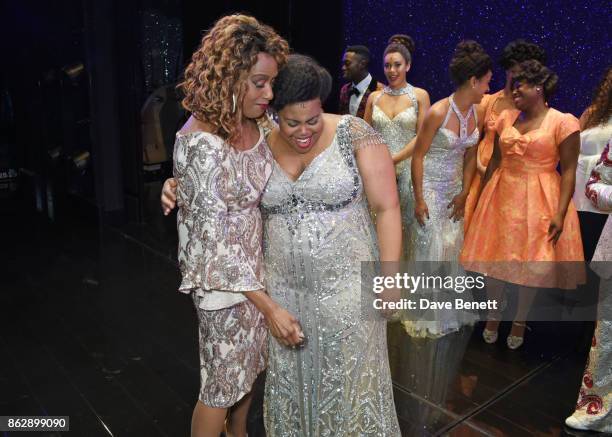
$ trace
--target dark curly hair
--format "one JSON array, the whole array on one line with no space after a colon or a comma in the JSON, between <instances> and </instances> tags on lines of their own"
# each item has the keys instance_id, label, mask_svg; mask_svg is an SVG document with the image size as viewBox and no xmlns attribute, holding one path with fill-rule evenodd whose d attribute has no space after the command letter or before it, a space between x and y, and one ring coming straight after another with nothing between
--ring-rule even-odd
<instances>
[{"instance_id":1,"label":"dark curly hair","mask_svg":"<svg viewBox=\"0 0 612 437\"><path fill-rule=\"evenodd\" d=\"M545 65L546 60L545 50L538 45L527 41L523 39L518 39L507 44L503 51L499 62L504 70L508 70L516 64L519 64L527 60L535 60Z\"/></svg>"},{"instance_id":2,"label":"dark curly hair","mask_svg":"<svg viewBox=\"0 0 612 437\"><path fill-rule=\"evenodd\" d=\"M612 65L606 69L606 70L599 84L595 90L592 102L587 111L587 116L584 128L585 129L597 126L608 121L612 113Z\"/></svg>"},{"instance_id":3,"label":"dark curly hair","mask_svg":"<svg viewBox=\"0 0 612 437\"><path fill-rule=\"evenodd\" d=\"M203 37L200 46L193 54L192 59L184 73L184 79L178 86L185 96L182 102L183 107L197 119L209 123L213 128L213 133L231 141L239 136L238 126L242 115L242 109L240 103L233 108L233 94L238 102L242 102L247 86L244 80L251 68L256 64L259 53L266 53L274 57L279 69L283 66L289 51L288 43L270 27L247 15L236 14L222 17Z\"/></svg>"},{"instance_id":4,"label":"dark curly hair","mask_svg":"<svg viewBox=\"0 0 612 437\"><path fill-rule=\"evenodd\" d=\"M408 35L404 34L395 34L390 37L387 43L389 45L394 44L400 44L406 47L410 53L411 56L414 56L416 47L413 38Z\"/></svg>"},{"instance_id":5,"label":"dark curly hair","mask_svg":"<svg viewBox=\"0 0 612 437\"><path fill-rule=\"evenodd\" d=\"M472 77L481 78L492 70L492 61L490 57L484 50L480 44L472 40L464 40L457 44L449 66L450 74L452 80L456 86L460 86Z\"/></svg>"},{"instance_id":6,"label":"dark curly hair","mask_svg":"<svg viewBox=\"0 0 612 437\"><path fill-rule=\"evenodd\" d=\"M403 44L399 43L390 43L386 48L383 55L383 59L388 53L399 53L403 57L407 64L411 64L412 59L411 58L411 54L407 47Z\"/></svg>"},{"instance_id":7,"label":"dark curly hair","mask_svg":"<svg viewBox=\"0 0 612 437\"><path fill-rule=\"evenodd\" d=\"M516 83L524 82L534 86L542 86L544 98L547 102L557 89L558 77L555 72L554 72L536 60L527 60L519 64L519 71L514 76L512 81L513 85Z\"/></svg>"},{"instance_id":8,"label":"dark curly hair","mask_svg":"<svg viewBox=\"0 0 612 437\"><path fill-rule=\"evenodd\" d=\"M309 56L297 55L290 55L284 68L280 70L273 87L274 97L271 105L276 111L280 111L287 105L296 103L309 101L318 97L323 102L329 93L328 85L324 83L322 77L329 74L326 70L321 67Z\"/></svg>"},{"instance_id":9,"label":"dark curly hair","mask_svg":"<svg viewBox=\"0 0 612 437\"><path fill-rule=\"evenodd\" d=\"M330 94L332 89L333 84L333 80L331 75L327 69L323 67L313 58L309 56L301 54L294 54L290 55L290 59L292 59L292 62L304 62L309 63L315 66L319 74L321 82L320 98L322 103L326 101Z\"/></svg>"}]
</instances>

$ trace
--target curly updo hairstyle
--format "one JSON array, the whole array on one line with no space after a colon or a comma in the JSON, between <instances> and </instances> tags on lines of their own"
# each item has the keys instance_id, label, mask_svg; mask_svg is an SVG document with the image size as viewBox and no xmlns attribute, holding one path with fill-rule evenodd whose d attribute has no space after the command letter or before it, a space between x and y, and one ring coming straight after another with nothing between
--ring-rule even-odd
<instances>
[{"instance_id":1,"label":"curly updo hairstyle","mask_svg":"<svg viewBox=\"0 0 612 437\"><path fill-rule=\"evenodd\" d=\"M237 128L242 117L242 103L247 87L245 80L251 68L256 64L258 53L267 53L275 59L279 69L285 64L289 50L288 43L270 27L262 24L251 16L236 14L220 18L203 38L200 46L194 53L191 61L184 73L184 80L178 86L184 94L183 107L197 119L211 125L214 133L230 141L235 140L239 136ZM233 97L237 103L234 106Z\"/></svg>"},{"instance_id":2,"label":"curly updo hairstyle","mask_svg":"<svg viewBox=\"0 0 612 437\"><path fill-rule=\"evenodd\" d=\"M607 122L612 114L612 66L607 68L601 81L595 91L592 102L587 112L587 116L584 129L594 127Z\"/></svg>"},{"instance_id":3,"label":"curly updo hairstyle","mask_svg":"<svg viewBox=\"0 0 612 437\"><path fill-rule=\"evenodd\" d=\"M545 64L546 58L544 49L534 43L529 42L523 39L518 39L507 44L503 51L499 62L504 70L508 70L516 64L519 64L527 60L536 60L542 64Z\"/></svg>"},{"instance_id":4,"label":"curly updo hairstyle","mask_svg":"<svg viewBox=\"0 0 612 437\"><path fill-rule=\"evenodd\" d=\"M478 79L482 77L492 70L492 61L490 57L484 50L480 44L472 40L464 40L457 44L449 67L451 79L457 87L461 86L472 77L476 77Z\"/></svg>"},{"instance_id":5,"label":"curly updo hairstyle","mask_svg":"<svg viewBox=\"0 0 612 437\"><path fill-rule=\"evenodd\" d=\"M519 64L519 71L514 76L512 80L513 84L522 82L527 83L533 86L541 86L543 91L544 99L547 102L557 89L558 77L552 70L535 60L527 60Z\"/></svg>"},{"instance_id":6,"label":"curly updo hairstyle","mask_svg":"<svg viewBox=\"0 0 612 437\"><path fill-rule=\"evenodd\" d=\"M411 64L412 60L411 52L409 50L404 44L395 42L388 45L384 51L383 58L387 56L387 54L392 53L399 53L404 59L407 64Z\"/></svg>"},{"instance_id":7,"label":"curly updo hairstyle","mask_svg":"<svg viewBox=\"0 0 612 437\"><path fill-rule=\"evenodd\" d=\"M413 38L408 35L404 34L395 34L390 37L387 43L388 45L395 44L400 44L404 46L409 51L411 56L414 56L416 47Z\"/></svg>"},{"instance_id":8,"label":"curly updo hairstyle","mask_svg":"<svg viewBox=\"0 0 612 437\"><path fill-rule=\"evenodd\" d=\"M284 68L280 70L273 87L274 95L272 106L276 111L280 111L286 106L291 104L309 101L318 98L323 102L327 97L331 89L331 76L327 70L322 67L311 58L304 55L295 54L290 55Z\"/></svg>"},{"instance_id":9,"label":"curly updo hairstyle","mask_svg":"<svg viewBox=\"0 0 612 437\"><path fill-rule=\"evenodd\" d=\"M306 55L296 53L289 56L288 61L293 62L291 63L303 62L312 64L317 70L319 74L321 82L321 87L319 95L322 103L326 101L330 94L332 89L333 84L333 80L331 75L327 69L323 67L315 60L311 57Z\"/></svg>"}]
</instances>

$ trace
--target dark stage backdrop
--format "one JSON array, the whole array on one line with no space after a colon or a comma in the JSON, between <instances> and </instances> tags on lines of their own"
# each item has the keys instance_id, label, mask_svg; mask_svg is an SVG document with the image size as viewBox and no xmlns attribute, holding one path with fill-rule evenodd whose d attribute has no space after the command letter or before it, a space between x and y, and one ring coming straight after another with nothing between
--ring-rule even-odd
<instances>
[{"instance_id":1,"label":"dark stage backdrop","mask_svg":"<svg viewBox=\"0 0 612 437\"><path fill-rule=\"evenodd\" d=\"M342 33L342 0L268 0L264 1L244 0L230 0L202 1L184 0L182 5L183 9L183 20L185 63L189 62L192 53L199 45L202 34L213 25L215 21L225 14L240 12L251 14L261 21L275 28L289 43L293 51L313 56L334 75L339 69L343 50ZM339 87L335 86L333 92L326 105L326 109L332 112L336 112Z\"/></svg>"},{"instance_id":2,"label":"dark stage backdrop","mask_svg":"<svg viewBox=\"0 0 612 437\"><path fill-rule=\"evenodd\" d=\"M607 65L612 63L612 40L610 36L610 18L612 14L612 3L608 0L578 1L528 1L506 0L471 1L439 0L391 1L377 0L344 0L344 44L366 44L373 54L371 69L379 80L385 80L382 69L382 56L388 37L395 33L409 34L416 41L416 51L408 78L409 82L428 91L433 102L450 94L452 87L447 68L455 45L462 39L473 39L479 42L497 62L506 43L518 38L524 38L541 45L546 51L549 66L560 76L559 88L551 103L556 108L579 116L590 101L593 90L599 81ZM501 68L496 64L491 85L491 91L496 91L503 86L505 75Z\"/></svg>"}]
</instances>

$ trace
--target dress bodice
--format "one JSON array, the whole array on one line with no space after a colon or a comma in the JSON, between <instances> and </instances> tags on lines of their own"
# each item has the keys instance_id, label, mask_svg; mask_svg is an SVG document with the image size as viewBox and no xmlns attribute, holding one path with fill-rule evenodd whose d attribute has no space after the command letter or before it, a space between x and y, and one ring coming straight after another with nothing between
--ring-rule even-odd
<instances>
[{"instance_id":1,"label":"dress bodice","mask_svg":"<svg viewBox=\"0 0 612 437\"><path fill-rule=\"evenodd\" d=\"M575 131L577 127L577 120L570 114L564 114L553 108L549 108L541 123L540 127L521 134L514 126L517 119L520 114L520 110L505 110L498 120L497 131L499 135L499 145L502 157L500 167L514 171L542 173L547 172L551 173L555 172L560 159L559 150L559 145L569 132Z\"/></svg>"},{"instance_id":2,"label":"dress bodice","mask_svg":"<svg viewBox=\"0 0 612 437\"><path fill-rule=\"evenodd\" d=\"M448 111L444 121L434 136L429 150L426 155L424 162L424 184L439 182L443 184L448 183L456 184L462 182L463 170L463 157L467 149L477 144L479 137L479 132L475 105L473 105L465 118L461 114L456 107L451 95L449 98L450 103ZM448 122L453 111L459 117L461 127L459 135L446 128ZM476 122L476 127L469 135L466 130L467 122L472 115Z\"/></svg>"},{"instance_id":3,"label":"dress bodice","mask_svg":"<svg viewBox=\"0 0 612 437\"><path fill-rule=\"evenodd\" d=\"M348 141L348 120L345 116L340 122L336 133L330 145L315 158L295 181L291 179L278 163L274 162L272 174L262 197L261 204L262 211L266 216L279 214L283 216L304 219L307 214L322 212L333 212L365 202L363 191L363 186L352 150Z\"/></svg>"},{"instance_id":4,"label":"dress bodice","mask_svg":"<svg viewBox=\"0 0 612 437\"><path fill-rule=\"evenodd\" d=\"M258 203L272 169L272 155L264 137L264 131L260 129L260 138L256 145L245 151L237 151L223 139L210 133L194 132L187 134L177 134L174 152L174 176L178 182L177 193L178 258L182 279L179 290L186 293L194 291L201 297L200 308L210 310L226 308L247 299L241 292L263 288L263 266L261 236L262 230L262 221Z\"/></svg>"},{"instance_id":5,"label":"dress bodice","mask_svg":"<svg viewBox=\"0 0 612 437\"><path fill-rule=\"evenodd\" d=\"M384 92L379 94L373 103L372 122L372 127L379 132L386 142L392 154L398 153L402 148L416 136L416 131L418 112L418 103L412 86L408 85L406 89L408 96L413 104L391 118L377 105L378 101Z\"/></svg>"}]
</instances>

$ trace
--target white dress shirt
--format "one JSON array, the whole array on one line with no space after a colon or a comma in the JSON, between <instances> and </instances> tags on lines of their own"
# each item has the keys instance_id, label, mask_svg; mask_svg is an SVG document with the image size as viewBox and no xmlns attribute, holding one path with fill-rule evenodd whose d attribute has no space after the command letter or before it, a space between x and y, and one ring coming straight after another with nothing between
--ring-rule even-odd
<instances>
[{"instance_id":1,"label":"white dress shirt","mask_svg":"<svg viewBox=\"0 0 612 437\"><path fill-rule=\"evenodd\" d=\"M368 75L361 81L357 84L352 86L358 90L360 94L358 96L353 94L350 96L349 107L349 111L351 115L356 116L361 101L372 80L372 76L368 72Z\"/></svg>"}]
</instances>

